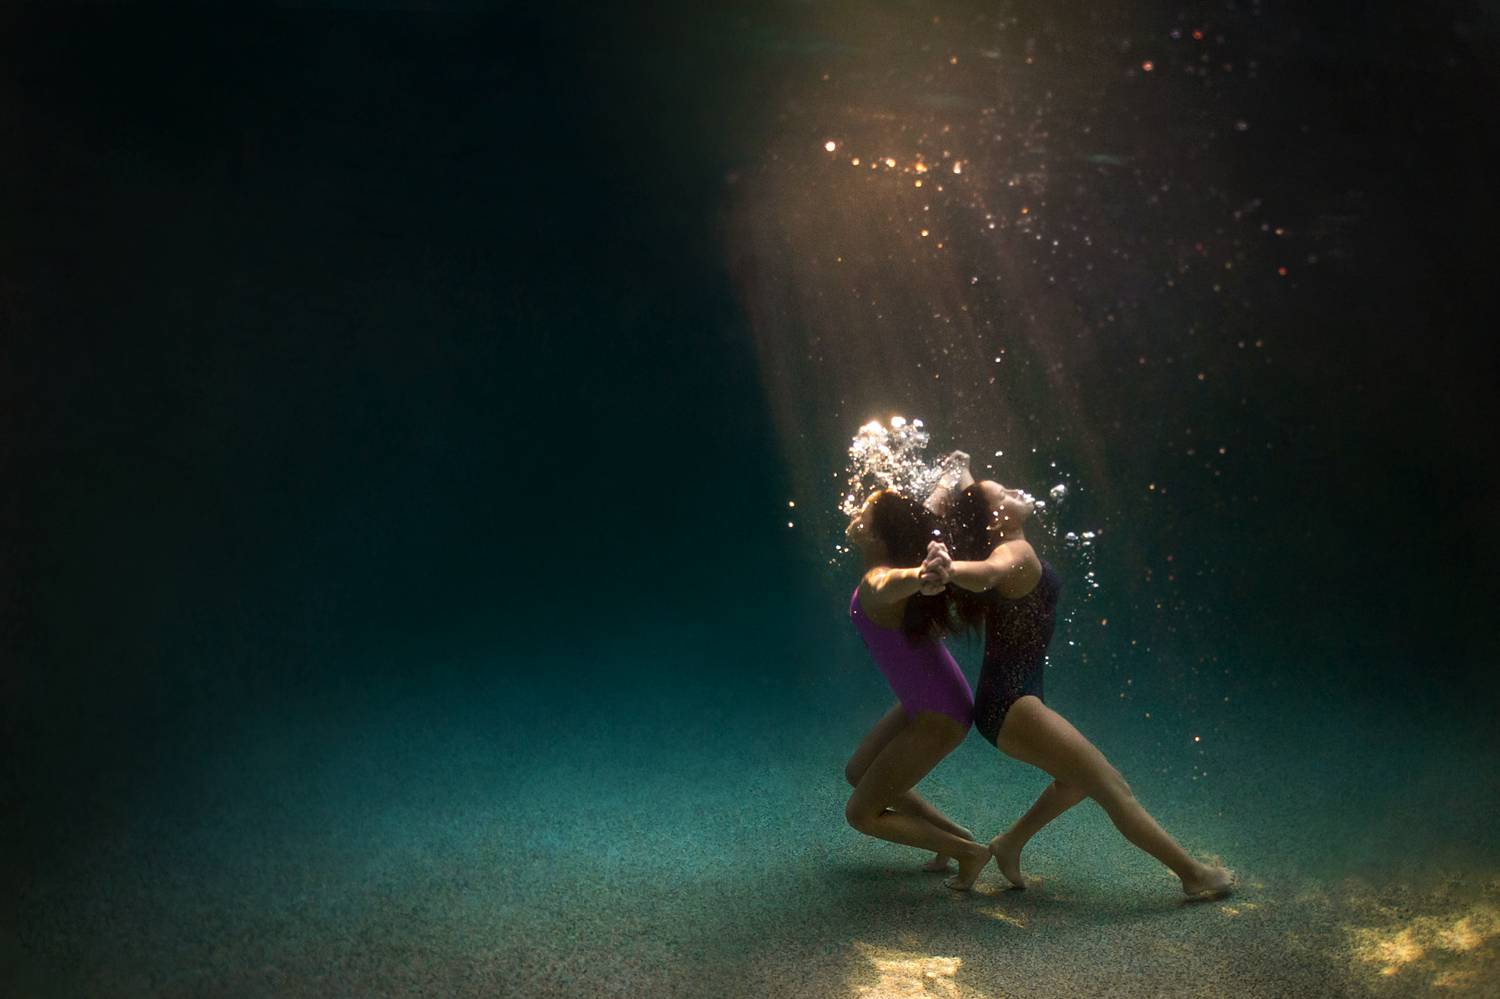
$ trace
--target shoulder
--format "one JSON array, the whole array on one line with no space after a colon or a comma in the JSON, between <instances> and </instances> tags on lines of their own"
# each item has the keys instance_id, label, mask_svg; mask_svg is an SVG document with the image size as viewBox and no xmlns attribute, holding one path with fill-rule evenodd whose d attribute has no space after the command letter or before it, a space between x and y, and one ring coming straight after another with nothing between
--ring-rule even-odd
<instances>
[{"instance_id":1,"label":"shoulder","mask_svg":"<svg viewBox=\"0 0 1500 999\"><path fill-rule=\"evenodd\" d=\"M1000 546L992 553L992 560L998 560L1003 564L1004 570L995 588L1003 596L1010 599L1019 599L1031 593L1042 579L1044 571L1042 562L1029 542L1022 540L1015 540Z\"/></svg>"}]
</instances>

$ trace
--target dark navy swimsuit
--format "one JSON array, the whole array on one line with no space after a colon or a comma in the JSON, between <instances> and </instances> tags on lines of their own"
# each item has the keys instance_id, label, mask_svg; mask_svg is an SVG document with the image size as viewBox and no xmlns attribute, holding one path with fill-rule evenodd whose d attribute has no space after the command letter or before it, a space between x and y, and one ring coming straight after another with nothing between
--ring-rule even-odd
<instances>
[{"instance_id":1,"label":"dark navy swimsuit","mask_svg":"<svg viewBox=\"0 0 1500 999\"><path fill-rule=\"evenodd\" d=\"M996 743L1006 713L1015 701L1025 695L1043 696L1043 676L1047 649L1053 634L1056 608L1061 585L1058 576L1047 562L1041 561L1042 577L1034 589L1021 599L1008 599L997 593L986 614L984 655L979 680L975 692L975 727L992 744Z\"/></svg>"}]
</instances>

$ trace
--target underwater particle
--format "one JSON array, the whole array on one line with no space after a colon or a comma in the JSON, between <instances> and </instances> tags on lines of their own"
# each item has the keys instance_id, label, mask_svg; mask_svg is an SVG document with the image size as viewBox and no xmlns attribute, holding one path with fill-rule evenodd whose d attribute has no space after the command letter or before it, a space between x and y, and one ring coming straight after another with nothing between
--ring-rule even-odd
<instances>
[{"instance_id":1,"label":"underwater particle","mask_svg":"<svg viewBox=\"0 0 1500 999\"><path fill-rule=\"evenodd\" d=\"M1193 29L1190 36L1196 41L1202 41L1204 37L1204 31L1201 29Z\"/></svg>"},{"instance_id":2,"label":"underwater particle","mask_svg":"<svg viewBox=\"0 0 1500 999\"><path fill-rule=\"evenodd\" d=\"M835 151L837 147L837 143L832 140L827 140L824 145L825 150L830 153Z\"/></svg>"},{"instance_id":3,"label":"underwater particle","mask_svg":"<svg viewBox=\"0 0 1500 999\"><path fill-rule=\"evenodd\" d=\"M920 232L920 237L926 238L929 234L929 230L923 228Z\"/></svg>"},{"instance_id":4,"label":"underwater particle","mask_svg":"<svg viewBox=\"0 0 1500 999\"><path fill-rule=\"evenodd\" d=\"M856 167L860 165L861 162L859 157L853 157L851 160L851 165Z\"/></svg>"},{"instance_id":5,"label":"underwater particle","mask_svg":"<svg viewBox=\"0 0 1500 999\"><path fill-rule=\"evenodd\" d=\"M1206 373L1201 371L1197 373L1197 380L1202 381L1206 381Z\"/></svg>"},{"instance_id":6,"label":"underwater particle","mask_svg":"<svg viewBox=\"0 0 1500 999\"><path fill-rule=\"evenodd\" d=\"M914 188L921 188L923 185L923 181L919 178L914 181Z\"/></svg>"},{"instance_id":7,"label":"underwater particle","mask_svg":"<svg viewBox=\"0 0 1500 999\"><path fill-rule=\"evenodd\" d=\"M794 528L794 522L790 521L788 521L787 526L789 528Z\"/></svg>"},{"instance_id":8,"label":"underwater particle","mask_svg":"<svg viewBox=\"0 0 1500 999\"><path fill-rule=\"evenodd\" d=\"M1155 68L1153 60L1146 60L1141 63L1141 70L1150 74Z\"/></svg>"},{"instance_id":9,"label":"underwater particle","mask_svg":"<svg viewBox=\"0 0 1500 999\"><path fill-rule=\"evenodd\" d=\"M788 501L788 507L791 508L795 508L796 504L795 501Z\"/></svg>"},{"instance_id":10,"label":"underwater particle","mask_svg":"<svg viewBox=\"0 0 1500 999\"><path fill-rule=\"evenodd\" d=\"M955 161L953 165L952 172L955 174L962 174L962 165L961 161Z\"/></svg>"},{"instance_id":11,"label":"underwater particle","mask_svg":"<svg viewBox=\"0 0 1500 999\"><path fill-rule=\"evenodd\" d=\"M1248 121L1241 119L1236 122L1234 127L1237 132L1246 132L1250 127Z\"/></svg>"},{"instance_id":12,"label":"underwater particle","mask_svg":"<svg viewBox=\"0 0 1500 999\"><path fill-rule=\"evenodd\" d=\"M1201 737L1197 735L1194 735L1192 740L1196 743L1201 742Z\"/></svg>"},{"instance_id":13,"label":"underwater particle","mask_svg":"<svg viewBox=\"0 0 1500 999\"><path fill-rule=\"evenodd\" d=\"M1062 502L1066 497L1068 492L1066 484L1060 483L1053 486L1049 491L1049 495L1054 502Z\"/></svg>"},{"instance_id":14,"label":"underwater particle","mask_svg":"<svg viewBox=\"0 0 1500 999\"><path fill-rule=\"evenodd\" d=\"M888 157L884 161L885 165L889 168L896 168L896 159Z\"/></svg>"},{"instance_id":15,"label":"underwater particle","mask_svg":"<svg viewBox=\"0 0 1500 999\"><path fill-rule=\"evenodd\" d=\"M1284 266L1278 266L1277 271L1278 275L1282 277L1286 277L1289 272L1287 267L1283 265Z\"/></svg>"},{"instance_id":16,"label":"underwater particle","mask_svg":"<svg viewBox=\"0 0 1500 999\"><path fill-rule=\"evenodd\" d=\"M1147 491L1156 491L1156 485L1153 481L1153 483L1148 484Z\"/></svg>"}]
</instances>

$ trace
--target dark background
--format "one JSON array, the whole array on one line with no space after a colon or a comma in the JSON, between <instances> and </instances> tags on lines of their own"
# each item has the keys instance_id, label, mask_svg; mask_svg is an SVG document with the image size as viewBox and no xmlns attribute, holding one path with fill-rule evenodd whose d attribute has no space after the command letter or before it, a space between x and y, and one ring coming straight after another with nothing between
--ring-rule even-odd
<instances>
[{"instance_id":1,"label":"dark background","mask_svg":"<svg viewBox=\"0 0 1500 999\"><path fill-rule=\"evenodd\" d=\"M0 421L5 795L11 830L46 840L89 793L143 773L155 754L200 750L235 719L330 692L403 694L467 670L511 670L519 683L587 699L587 677L554 675L549 648L694 621L740 646L760 632L838 626L824 537L786 530L787 448L810 448L838 466L847 436L791 443L779 437L735 275L734 184L764 168L763 150L788 128L783 88L830 50L816 30L845 7L785 4L623 10L151 12L127 8L23 9L0 17ZM1277 363L1260 378L1250 441L1273 425L1277 443L1149 517L1122 499L1097 514L1132 544L1100 562L1108 604L1131 633L1160 647L1254 642L1265 668L1251 683L1388 704L1438 696L1485 710L1493 703L1493 323L1490 317L1495 17L1477 4L1269 9L1258 44L1276 60L1255 96L1256 144L1215 169L1297 197L1305 218L1345 217L1338 257L1258 319L1277 331ZM1179 547L1198 538L1195 567L1211 569L1162 624L1135 568ZM1109 441L1121 468L1162 433L1149 423ZM772 682L817 671L811 658L760 664ZM1228 398L1205 406L1227 435L1245 418ZM1279 119L1306 137L1292 159L1275 147ZM1169 22L1181 12L1114 7L1107 16ZM1254 509L1217 500L1256 494Z\"/></svg>"}]
</instances>

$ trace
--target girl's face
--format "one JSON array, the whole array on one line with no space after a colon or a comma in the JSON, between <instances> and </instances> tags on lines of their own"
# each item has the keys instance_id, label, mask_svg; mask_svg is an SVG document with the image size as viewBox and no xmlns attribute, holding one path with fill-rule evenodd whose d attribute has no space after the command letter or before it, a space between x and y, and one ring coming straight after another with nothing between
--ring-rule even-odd
<instances>
[{"instance_id":1,"label":"girl's face","mask_svg":"<svg viewBox=\"0 0 1500 999\"><path fill-rule=\"evenodd\" d=\"M1035 510L1033 498L1022 489L1008 487L993 481L987 481L983 485L986 500L990 510L990 530L1007 531L1021 527L1031 516Z\"/></svg>"}]
</instances>

